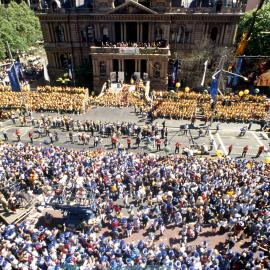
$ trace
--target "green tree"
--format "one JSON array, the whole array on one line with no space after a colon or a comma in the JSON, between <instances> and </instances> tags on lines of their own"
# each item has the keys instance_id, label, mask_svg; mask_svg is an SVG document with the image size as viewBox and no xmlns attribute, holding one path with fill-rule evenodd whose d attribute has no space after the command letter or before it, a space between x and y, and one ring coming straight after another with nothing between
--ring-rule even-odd
<instances>
[{"instance_id":1,"label":"green tree","mask_svg":"<svg viewBox=\"0 0 270 270\"><path fill-rule=\"evenodd\" d=\"M252 33L247 45L245 52L246 55L270 55L270 34L268 33L263 34L262 32L270 32L270 2L266 3L268 4L264 4L262 8L258 11L255 24L253 28ZM251 11L246 13L241 19L239 24L238 37L239 42L242 34L248 31L252 18L253 11Z\"/></svg>"},{"instance_id":2,"label":"green tree","mask_svg":"<svg viewBox=\"0 0 270 270\"><path fill-rule=\"evenodd\" d=\"M35 45L38 40L42 39L42 35L40 26L38 18L35 15L33 11L29 8L25 2L18 4L13 1L6 7L0 4L0 59L4 58L8 55L6 49L6 42L8 42L10 46L12 53L16 54L17 51L21 52L27 50L31 46Z\"/></svg>"}]
</instances>

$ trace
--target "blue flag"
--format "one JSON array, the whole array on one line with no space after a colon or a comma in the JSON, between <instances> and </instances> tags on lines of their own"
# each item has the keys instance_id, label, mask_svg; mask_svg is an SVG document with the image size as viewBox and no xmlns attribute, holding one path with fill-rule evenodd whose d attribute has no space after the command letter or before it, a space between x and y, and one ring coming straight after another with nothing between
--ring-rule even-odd
<instances>
[{"instance_id":1,"label":"blue flag","mask_svg":"<svg viewBox=\"0 0 270 270\"><path fill-rule=\"evenodd\" d=\"M12 90L12 91L19 92L21 91L20 87L20 83L18 77L16 73L15 65L13 63L12 66L7 71L10 82L10 83Z\"/></svg>"},{"instance_id":2,"label":"blue flag","mask_svg":"<svg viewBox=\"0 0 270 270\"><path fill-rule=\"evenodd\" d=\"M172 79L174 85L175 83L178 71L178 60L176 60L174 64L173 68Z\"/></svg>"},{"instance_id":3,"label":"blue flag","mask_svg":"<svg viewBox=\"0 0 270 270\"><path fill-rule=\"evenodd\" d=\"M20 79L18 80L23 80L23 75L21 63L18 61L17 60L14 64L17 77Z\"/></svg>"},{"instance_id":4,"label":"blue flag","mask_svg":"<svg viewBox=\"0 0 270 270\"><path fill-rule=\"evenodd\" d=\"M215 79L213 79L211 84L210 91L211 98L214 100L216 100L218 88L220 73L222 72L220 72L216 75Z\"/></svg>"},{"instance_id":5,"label":"blue flag","mask_svg":"<svg viewBox=\"0 0 270 270\"><path fill-rule=\"evenodd\" d=\"M238 74L240 74L242 62L243 62L243 58L238 58L236 65L235 73ZM234 76L232 83L233 86L235 87L237 85L238 81L238 76Z\"/></svg>"}]
</instances>

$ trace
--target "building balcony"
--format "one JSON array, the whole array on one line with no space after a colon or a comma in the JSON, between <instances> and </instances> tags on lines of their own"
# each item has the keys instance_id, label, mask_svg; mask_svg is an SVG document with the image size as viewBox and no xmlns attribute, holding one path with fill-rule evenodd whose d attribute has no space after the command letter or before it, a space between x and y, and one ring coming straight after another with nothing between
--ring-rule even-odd
<instances>
[{"instance_id":1,"label":"building balcony","mask_svg":"<svg viewBox=\"0 0 270 270\"><path fill-rule=\"evenodd\" d=\"M170 56L170 51L169 47L164 48L148 47L99 47L91 46L90 49L90 53L93 54L111 54L116 55L114 54L123 55L155 55L166 56Z\"/></svg>"},{"instance_id":2,"label":"building balcony","mask_svg":"<svg viewBox=\"0 0 270 270\"><path fill-rule=\"evenodd\" d=\"M196 7L192 8L178 7L172 7L168 10L165 12L160 13L175 14L179 13L180 14L193 14L202 13L206 14L211 13L219 13L223 14L234 13L240 13L245 12L246 7L245 3L240 6L224 6L219 9L221 10L217 10L216 6L210 7ZM41 9L37 10L37 13L54 14L98 14L101 12L95 12L97 11L93 8L80 8L77 7L73 8L63 8L51 9L53 8L45 9Z\"/></svg>"}]
</instances>

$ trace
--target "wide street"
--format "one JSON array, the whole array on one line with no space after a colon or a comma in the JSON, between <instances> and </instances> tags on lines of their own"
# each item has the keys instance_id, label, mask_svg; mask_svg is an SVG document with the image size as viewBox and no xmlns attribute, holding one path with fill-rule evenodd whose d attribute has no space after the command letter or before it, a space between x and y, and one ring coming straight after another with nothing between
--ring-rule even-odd
<instances>
[{"instance_id":1,"label":"wide street","mask_svg":"<svg viewBox=\"0 0 270 270\"><path fill-rule=\"evenodd\" d=\"M259 146L263 145L268 149L269 139L264 139L259 129L259 125L253 124L250 131L247 131L245 136L239 138L240 129L245 124L229 123L231 124L220 123L220 130L216 133L216 127L217 123L213 123L209 134L198 137L198 133L199 127L204 128L204 123L200 121L195 121L195 128L190 129L190 133L185 136L179 127L191 122L182 120L172 120L166 119L166 125L168 128L168 137L171 147L170 153L174 153L174 146L177 141L181 142L182 148L187 147L192 143L209 145L210 138L214 140L214 146L210 156L215 156L217 148L226 153L230 144L234 145L231 157L240 158L244 145L249 145L249 150L246 157L247 159L254 158L254 160L262 160L267 156L269 156L269 152L263 153L260 158L255 158ZM116 122L129 121L144 126L146 119L136 114L132 108L110 108L101 107L94 108L85 114L81 115L69 115L75 119L86 120L85 119L106 122ZM211 227L204 227L199 237L195 240L190 242L189 245L194 247L204 241L208 242L210 248L225 249L225 242L228 237L227 233L221 235L212 231ZM33 127L30 122L24 127L20 126L18 118L15 125L9 120L1 123L0 132L6 131L9 138L9 142L14 143L18 142L15 133L16 129L20 129L22 142L29 142L28 131L37 131L37 127ZM179 227L169 226L162 237L158 231L155 235L155 243L164 242L172 246L179 247L180 231ZM50 213L54 218L55 222L63 223L63 212L46 207L40 212L35 210L27 219L27 221L36 224L43 224L42 217L46 212ZM77 142L71 144L67 131L57 129L59 136L59 141L53 144L82 150L96 150L93 146L93 137L90 141L90 145L82 145ZM149 235L146 229L137 233L133 233L131 237L124 239L128 242L136 241L138 239L148 239ZM49 146L49 137L37 138L37 134L34 132L34 144L38 145ZM249 243L250 239L246 239L238 242L233 248L234 252L241 250ZM111 145L110 138L103 138L102 148L111 151ZM139 149L133 146L131 150L133 152L149 151L144 142ZM154 121L161 127L164 119L159 119ZM41 112L32 114L36 120L41 116ZM126 146L127 137L122 137L121 142ZM158 153L163 155L168 153L163 150ZM108 229L103 229L101 233L107 233ZM123 204L123 200L118 200L116 203ZM156 149L152 149L151 153L157 153ZM56 114L49 114L45 113L42 115L58 115ZM124 215L126 212L125 208L122 209Z\"/></svg>"},{"instance_id":2,"label":"wide street","mask_svg":"<svg viewBox=\"0 0 270 270\"><path fill-rule=\"evenodd\" d=\"M163 143L159 154L173 153L176 141L180 143L182 148L188 147L190 144L200 145L204 144L208 146L211 139L214 141L214 147L210 154L214 157L218 149L227 155L229 145L233 144L233 149L230 156L234 158L240 158L244 146L248 145L249 149L245 158L255 158L259 146L264 146L267 150L269 147L269 139L266 139L266 134L260 131L259 125L253 123L250 130L243 136L239 137L240 129L248 124L232 123L220 123L220 130L216 132L217 123L214 122L209 133L205 135L205 123L197 120L194 128L190 128L190 132L186 135L180 130L180 126L186 125L186 123L190 124L190 121L182 120L173 120L165 119L168 130L169 152L165 152ZM112 108L100 107L98 108L93 108L85 114L79 115L69 115L75 119L100 121L105 122L132 122L143 127L146 123L146 119L134 112L133 108ZM38 137L36 132L38 127L33 127L29 121L26 127L21 127L17 118L15 126L10 120L1 123L0 132L6 131L10 142L15 143L18 141L15 132L17 128L21 131L21 142L29 142L28 131L34 131L34 145L48 145L49 141L48 137ZM64 130L58 129L59 141L53 143L56 145L78 149L94 150L93 141L92 137L89 145L82 145L77 142L71 143L69 139L68 132ZM157 153L156 149L151 146L151 151L143 142L139 149L133 144L131 151L135 152L142 151ZM111 150L111 143L110 138L103 138L101 147L107 150ZM261 160L270 155L269 152L264 152L257 160ZM127 140L125 136L119 140L125 147L127 144ZM157 119L158 126L161 127L164 119ZM40 118L41 113L33 113L36 120ZM203 135L199 137L199 128L203 129ZM42 115L58 115L54 113L45 113ZM132 139L132 143L135 144L135 139ZM1 133L1 139L4 137Z\"/></svg>"}]
</instances>

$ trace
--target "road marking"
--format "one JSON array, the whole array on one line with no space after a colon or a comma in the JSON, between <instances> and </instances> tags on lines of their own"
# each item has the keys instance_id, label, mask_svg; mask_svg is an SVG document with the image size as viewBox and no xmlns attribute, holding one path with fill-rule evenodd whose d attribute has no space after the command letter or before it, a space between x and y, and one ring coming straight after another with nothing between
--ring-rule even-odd
<instances>
[{"instance_id":1,"label":"road marking","mask_svg":"<svg viewBox=\"0 0 270 270\"><path fill-rule=\"evenodd\" d=\"M211 130L209 130L209 135L211 139L212 141L213 139L213 145L216 151L218 149L217 146L216 142L212 134Z\"/></svg>"},{"instance_id":2,"label":"road marking","mask_svg":"<svg viewBox=\"0 0 270 270\"><path fill-rule=\"evenodd\" d=\"M249 132L252 134L259 144L260 146L264 146L264 145L260 139L258 137L253 131Z\"/></svg>"},{"instance_id":3,"label":"road marking","mask_svg":"<svg viewBox=\"0 0 270 270\"><path fill-rule=\"evenodd\" d=\"M260 135L261 135L263 139L268 141L268 136L265 132L261 132Z\"/></svg>"},{"instance_id":4,"label":"road marking","mask_svg":"<svg viewBox=\"0 0 270 270\"><path fill-rule=\"evenodd\" d=\"M229 154L228 153L222 140L219 134L217 132L216 135L221 146L225 155Z\"/></svg>"},{"instance_id":5,"label":"road marking","mask_svg":"<svg viewBox=\"0 0 270 270\"><path fill-rule=\"evenodd\" d=\"M14 125L7 125L9 126L4 126L0 128L0 131L5 131L9 130L9 129L14 127Z\"/></svg>"}]
</instances>

